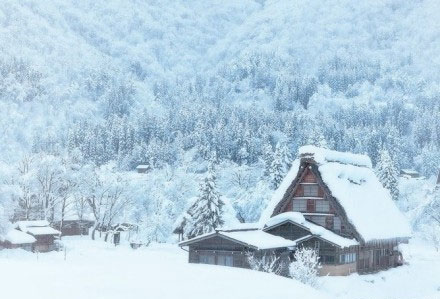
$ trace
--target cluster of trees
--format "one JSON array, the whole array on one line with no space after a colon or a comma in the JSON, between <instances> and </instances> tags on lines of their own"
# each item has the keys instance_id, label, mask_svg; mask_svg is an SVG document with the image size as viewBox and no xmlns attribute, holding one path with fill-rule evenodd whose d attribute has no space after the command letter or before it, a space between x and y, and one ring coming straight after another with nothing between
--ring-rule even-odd
<instances>
[{"instance_id":1,"label":"cluster of trees","mask_svg":"<svg viewBox=\"0 0 440 299\"><path fill-rule=\"evenodd\" d=\"M46 219L51 222L59 222L62 228L64 219L95 220L92 238L97 229L106 231L119 220L118 217L132 205L132 199L129 192L130 188L129 182L125 179L110 165L99 167L92 167L70 157L63 157L39 153L25 156L4 175L3 186L5 192L1 195L7 199L7 205L2 206L1 216L7 210L7 221Z\"/></svg>"}]
</instances>

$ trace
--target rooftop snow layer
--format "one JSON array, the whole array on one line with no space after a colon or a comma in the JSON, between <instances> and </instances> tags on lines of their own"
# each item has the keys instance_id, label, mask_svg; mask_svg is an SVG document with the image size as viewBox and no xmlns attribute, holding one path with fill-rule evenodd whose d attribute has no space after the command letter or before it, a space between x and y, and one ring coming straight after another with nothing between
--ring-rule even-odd
<instances>
[{"instance_id":1,"label":"rooftop snow layer","mask_svg":"<svg viewBox=\"0 0 440 299\"><path fill-rule=\"evenodd\" d=\"M243 231L237 231L229 232L219 231L205 234L201 235L189 240L184 241L179 243L180 246L185 246L202 239L209 238L218 235L226 237L255 248L260 250L267 249L288 247L292 247L296 246L296 242L277 236L270 234L260 230L245 230Z\"/></svg>"},{"instance_id":2,"label":"rooftop snow layer","mask_svg":"<svg viewBox=\"0 0 440 299\"><path fill-rule=\"evenodd\" d=\"M277 205L283 198L287 190L294 180L299 170L300 164L300 160L298 159L293 162L291 167L281 183L278 188L273 194L271 199L268 203L266 207L261 214L259 224L262 228L271 217Z\"/></svg>"},{"instance_id":3,"label":"rooftop snow layer","mask_svg":"<svg viewBox=\"0 0 440 299\"><path fill-rule=\"evenodd\" d=\"M26 232L35 236L42 235L60 235L61 233L61 232L51 227L47 226L48 227L27 227L27 228Z\"/></svg>"},{"instance_id":4,"label":"rooftop snow layer","mask_svg":"<svg viewBox=\"0 0 440 299\"><path fill-rule=\"evenodd\" d=\"M349 221L353 224L360 235L367 241L400 237L408 237L412 234L408 223L391 198L389 191L384 188L376 176L371 168L360 167L338 163L330 162L319 166L319 171L324 182L330 190L332 194L345 210Z\"/></svg>"},{"instance_id":5,"label":"rooftop snow layer","mask_svg":"<svg viewBox=\"0 0 440 299\"><path fill-rule=\"evenodd\" d=\"M18 221L16 224L16 228L17 228L23 232L31 234L35 236L38 235L58 235L62 233L57 230L56 230L49 226L49 222L45 220L39 220L35 221Z\"/></svg>"},{"instance_id":6,"label":"rooftop snow layer","mask_svg":"<svg viewBox=\"0 0 440 299\"><path fill-rule=\"evenodd\" d=\"M28 234L18 230L14 229L12 229L2 238L0 238L2 242L3 241L7 241L12 244L18 245L19 244L30 244L36 242L36 239L32 236Z\"/></svg>"},{"instance_id":7,"label":"rooftop snow layer","mask_svg":"<svg viewBox=\"0 0 440 299\"><path fill-rule=\"evenodd\" d=\"M299 212L288 212L279 214L269 219L266 225L266 229L288 221L298 224L308 229L313 236L318 236L335 244L343 248L359 244L356 240L352 239L345 238L336 234L331 231L326 229L323 227L310 222L305 219L303 215Z\"/></svg>"},{"instance_id":8,"label":"rooftop snow layer","mask_svg":"<svg viewBox=\"0 0 440 299\"><path fill-rule=\"evenodd\" d=\"M310 145L299 147L299 155L301 158L305 157L309 157L314 159L318 164L323 164L329 162L336 162L344 164L349 164L359 166L367 167L371 168L372 164L370 158L365 155L356 154L345 152L340 152L314 146Z\"/></svg>"}]
</instances>

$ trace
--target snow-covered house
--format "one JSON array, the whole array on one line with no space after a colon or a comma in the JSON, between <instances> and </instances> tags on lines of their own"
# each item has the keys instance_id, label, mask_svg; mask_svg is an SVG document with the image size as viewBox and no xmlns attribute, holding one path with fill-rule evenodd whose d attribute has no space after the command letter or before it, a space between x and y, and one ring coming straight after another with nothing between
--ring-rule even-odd
<instances>
[{"instance_id":1,"label":"snow-covered house","mask_svg":"<svg viewBox=\"0 0 440 299\"><path fill-rule=\"evenodd\" d=\"M299 159L294 162L290 170L275 193L261 217L259 225L262 232L295 242L294 246L286 246L284 250L291 251L302 246L317 249L322 266L320 275L346 275L354 272L367 273L400 265L402 261L398 248L399 243L406 242L410 236L410 229L406 220L395 205L388 191L384 188L375 175L370 160L367 156L339 152L305 145L299 149ZM200 242L206 238L188 240L179 244L189 246L190 262L206 262L200 258L201 251L205 255L211 255L210 262L218 263L216 257L223 250L224 242L219 239L214 242ZM221 238L222 232L216 232L217 236ZM248 231L242 231L242 235L247 235ZM232 244L226 250L231 252ZM243 268L249 265L237 264Z\"/></svg>"},{"instance_id":2,"label":"snow-covered house","mask_svg":"<svg viewBox=\"0 0 440 299\"><path fill-rule=\"evenodd\" d=\"M32 251L33 249L33 245L36 241L36 239L32 236L16 229L10 229L4 236L0 236L0 249L6 248L7 249L11 249L20 248L28 251Z\"/></svg>"},{"instance_id":3,"label":"snow-covered house","mask_svg":"<svg viewBox=\"0 0 440 299\"><path fill-rule=\"evenodd\" d=\"M48 221L44 220L36 220L34 221L19 221L15 224L15 228L22 232L30 235L36 239L36 241L33 245L33 250L39 252L46 252L58 249L54 241L61 235L61 232L51 227L50 226Z\"/></svg>"}]
</instances>

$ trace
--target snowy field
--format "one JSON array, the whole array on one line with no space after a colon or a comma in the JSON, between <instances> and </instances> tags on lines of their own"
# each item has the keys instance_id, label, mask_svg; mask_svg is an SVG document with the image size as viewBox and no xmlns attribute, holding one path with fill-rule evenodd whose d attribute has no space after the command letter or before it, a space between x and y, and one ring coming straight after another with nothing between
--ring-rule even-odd
<instances>
[{"instance_id":1,"label":"snowy field","mask_svg":"<svg viewBox=\"0 0 440 299\"><path fill-rule=\"evenodd\" d=\"M174 245L155 245L145 249L135 250L122 246L117 248L102 242L94 242L87 239L69 239L64 241L67 248L66 261L63 251L37 255L21 251L5 250L0 252L0 271L1 293L15 299L27 298L44 299L81 299L184 298L200 299L205 298L364 298L440 298L440 254L421 243L414 242L405 249L411 265L402 267L373 275L321 278L319 289L315 290L290 279L268 274L241 269L215 266L187 264L187 254Z\"/></svg>"}]
</instances>

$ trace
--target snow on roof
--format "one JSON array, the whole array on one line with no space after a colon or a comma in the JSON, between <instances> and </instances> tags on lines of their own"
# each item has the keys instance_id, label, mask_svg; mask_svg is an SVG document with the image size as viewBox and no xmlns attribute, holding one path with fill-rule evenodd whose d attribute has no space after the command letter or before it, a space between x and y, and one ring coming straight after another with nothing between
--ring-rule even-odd
<instances>
[{"instance_id":1,"label":"snow on roof","mask_svg":"<svg viewBox=\"0 0 440 299\"><path fill-rule=\"evenodd\" d=\"M260 230L243 230L241 231L218 231L201 235L191 239L179 243L179 246L186 246L190 244L194 243L200 240L216 236L222 236L239 242L250 247L252 247L258 250L270 249L277 248L292 247L296 246L296 241L292 241L281 237L270 234Z\"/></svg>"},{"instance_id":2,"label":"snow on roof","mask_svg":"<svg viewBox=\"0 0 440 299\"><path fill-rule=\"evenodd\" d=\"M356 240L352 239L345 238L336 234L329 230L328 230L321 226L315 224L306 220L303 215L299 212L284 212L286 213L279 214L269 219L266 225L265 229L268 229L272 227L276 226L285 222L292 222L300 225L304 227L309 230L312 235L321 237L321 238L326 240L343 248L359 244Z\"/></svg>"},{"instance_id":3,"label":"snow on roof","mask_svg":"<svg viewBox=\"0 0 440 299\"><path fill-rule=\"evenodd\" d=\"M348 219L354 226L363 239L368 242L373 240L394 238L399 237L408 237L412 234L408 223L391 198L389 191L383 187L371 168L343 164L331 162L319 166L319 171L324 182L328 187L332 194L344 209L347 215Z\"/></svg>"},{"instance_id":4,"label":"snow on roof","mask_svg":"<svg viewBox=\"0 0 440 299\"><path fill-rule=\"evenodd\" d=\"M370 159L367 155L354 154L352 153L335 151L310 145L299 147L299 156L302 158L311 158L319 164L324 164L328 162L335 162L345 164L349 164L359 166L367 167L371 168L372 164Z\"/></svg>"},{"instance_id":5,"label":"snow on roof","mask_svg":"<svg viewBox=\"0 0 440 299\"><path fill-rule=\"evenodd\" d=\"M148 169L151 167L149 165L145 165L141 164L142 165L139 165L135 168L138 169Z\"/></svg>"},{"instance_id":6,"label":"snow on roof","mask_svg":"<svg viewBox=\"0 0 440 299\"><path fill-rule=\"evenodd\" d=\"M261 225L258 223L239 223L235 224L223 227L219 230L223 231L242 230L253 230L261 228Z\"/></svg>"},{"instance_id":7,"label":"snow on roof","mask_svg":"<svg viewBox=\"0 0 440 299\"><path fill-rule=\"evenodd\" d=\"M417 170L407 169L401 169L401 173L404 174L418 175L420 173L416 171Z\"/></svg>"},{"instance_id":8,"label":"snow on roof","mask_svg":"<svg viewBox=\"0 0 440 299\"><path fill-rule=\"evenodd\" d=\"M26 231L26 232L35 236L42 235L57 235L61 234L61 232L52 228L53 227L46 226L48 227L28 227Z\"/></svg>"},{"instance_id":9,"label":"snow on roof","mask_svg":"<svg viewBox=\"0 0 440 299\"><path fill-rule=\"evenodd\" d=\"M30 244L36 242L36 239L32 236L16 229L11 229L4 237L0 238L1 241L6 241L12 244L17 244L15 245L22 244Z\"/></svg>"},{"instance_id":10,"label":"snow on roof","mask_svg":"<svg viewBox=\"0 0 440 299\"><path fill-rule=\"evenodd\" d=\"M35 236L40 235L58 235L62 233L57 230L56 230L49 226L49 222L45 220L39 220L35 221L18 221L16 224L16 228L18 228L23 232L31 234Z\"/></svg>"},{"instance_id":11,"label":"snow on roof","mask_svg":"<svg viewBox=\"0 0 440 299\"><path fill-rule=\"evenodd\" d=\"M300 165L300 160L296 159L292 164L290 169L277 189L273 194L271 199L268 203L266 207L261 214L259 224L262 228L271 217L278 203L283 199L284 195L287 191L287 190L294 180L298 172Z\"/></svg>"}]
</instances>

